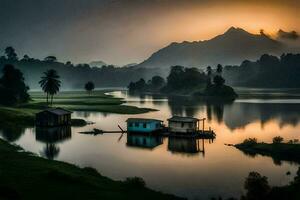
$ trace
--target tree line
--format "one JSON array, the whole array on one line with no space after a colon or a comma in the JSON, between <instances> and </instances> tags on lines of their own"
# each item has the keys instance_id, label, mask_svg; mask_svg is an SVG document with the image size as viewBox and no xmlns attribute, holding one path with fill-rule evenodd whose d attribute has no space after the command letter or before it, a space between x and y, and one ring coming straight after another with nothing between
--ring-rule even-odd
<instances>
[{"instance_id":1,"label":"tree line","mask_svg":"<svg viewBox=\"0 0 300 200\"><path fill-rule=\"evenodd\" d=\"M2 76L0 79L0 105L12 106L24 103L26 103L30 100L30 96L28 93L29 87L25 84L25 80L23 74L20 70L15 68L12 64L6 64L2 70ZM46 94L46 101L47 105L53 105L53 97L60 91L61 83L60 77L55 69L50 69L43 73L43 75L40 79L39 83L41 88ZM88 81L84 86L85 90L90 94L95 88L93 81Z\"/></svg>"},{"instance_id":2,"label":"tree line","mask_svg":"<svg viewBox=\"0 0 300 200\"><path fill-rule=\"evenodd\" d=\"M138 81L136 82L131 82L128 86L129 92L156 92L168 94L172 93L181 94L192 94L206 96L223 96L236 98L236 94L231 87L225 85L225 80L222 75L223 71L223 66L220 64L214 69L210 66L207 67L206 73L201 71L197 68L189 68L181 66L172 66L169 74L165 81L164 77L156 76L146 82L143 78Z\"/></svg>"},{"instance_id":3,"label":"tree line","mask_svg":"<svg viewBox=\"0 0 300 200\"><path fill-rule=\"evenodd\" d=\"M49 69L54 69L61 75L61 79L62 83L61 87L65 89L74 89L81 88L83 84L84 84L92 79L96 87L122 87L126 86L133 80L135 81L141 78L147 79L151 77L156 74L155 69L151 69L139 68L132 66L119 67L112 65L104 65L99 67L92 64L88 64L84 63L80 64L73 64L70 60L64 63L59 61L55 56L50 55L41 60L30 57L29 55L19 56L16 51L13 47L7 47L4 51L3 55L0 58L0 70L7 64L12 64L18 69L22 71L27 84L30 88L35 89L39 88L38 80L39 80L41 74Z\"/></svg>"},{"instance_id":4,"label":"tree line","mask_svg":"<svg viewBox=\"0 0 300 200\"><path fill-rule=\"evenodd\" d=\"M300 54L283 54L279 57L266 54L261 56L258 60L253 62L248 60L243 61L240 66L224 66L224 77L228 80L229 84L236 86L255 87L285 88L298 88L300 85Z\"/></svg>"}]
</instances>

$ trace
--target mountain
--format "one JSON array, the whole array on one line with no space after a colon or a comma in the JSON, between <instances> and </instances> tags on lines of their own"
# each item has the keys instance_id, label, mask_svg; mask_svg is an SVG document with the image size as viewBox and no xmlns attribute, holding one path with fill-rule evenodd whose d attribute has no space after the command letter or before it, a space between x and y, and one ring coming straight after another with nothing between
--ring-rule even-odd
<instances>
[{"instance_id":1,"label":"mountain","mask_svg":"<svg viewBox=\"0 0 300 200\"><path fill-rule=\"evenodd\" d=\"M205 68L209 65L215 66L220 63L224 65L231 64L238 64L247 59L256 59L264 54L269 53L277 55L283 52L285 48L284 44L271 38L264 34L257 35L249 33L242 29L232 27L223 34L209 40L193 42L172 43L168 46L156 52L149 58L137 66L141 67L160 68L165 68L169 69L170 66L181 65L188 67L194 67Z\"/></svg>"},{"instance_id":2,"label":"mountain","mask_svg":"<svg viewBox=\"0 0 300 200\"><path fill-rule=\"evenodd\" d=\"M95 67L100 67L108 65L104 62L100 60L101 61L93 61L89 63L90 66Z\"/></svg>"}]
</instances>

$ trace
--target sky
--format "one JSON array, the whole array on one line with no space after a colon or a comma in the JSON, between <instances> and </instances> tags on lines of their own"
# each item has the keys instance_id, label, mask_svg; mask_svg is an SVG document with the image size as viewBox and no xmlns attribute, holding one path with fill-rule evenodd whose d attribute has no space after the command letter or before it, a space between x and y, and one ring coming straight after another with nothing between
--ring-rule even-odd
<instances>
[{"instance_id":1,"label":"sky","mask_svg":"<svg viewBox=\"0 0 300 200\"><path fill-rule=\"evenodd\" d=\"M286 31L295 31L300 32L300 10L300 0L187 0L0 0L0 48L3 49L7 46L13 46L21 58L25 53L32 57L41 59L49 55L53 55L63 62L70 60L74 63L88 63L92 61L101 60L110 64L123 65L131 63L138 63L148 58L151 54L173 42L206 40L223 33L232 26L242 28L252 33L259 33L262 28L266 33L274 37L279 29Z\"/></svg>"}]
</instances>

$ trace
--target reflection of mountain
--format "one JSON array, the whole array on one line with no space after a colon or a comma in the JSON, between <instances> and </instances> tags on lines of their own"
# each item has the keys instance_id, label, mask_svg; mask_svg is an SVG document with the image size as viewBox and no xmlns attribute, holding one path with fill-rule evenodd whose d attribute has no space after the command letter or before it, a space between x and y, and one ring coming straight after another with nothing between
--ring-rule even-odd
<instances>
[{"instance_id":1,"label":"reflection of mountain","mask_svg":"<svg viewBox=\"0 0 300 200\"><path fill-rule=\"evenodd\" d=\"M195 154L202 152L204 156L205 152L204 145L204 141L203 139L187 138L169 137L168 142L168 150L174 153L178 153Z\"/></svg>"},{"instance_id":2,"label":"reflection of mountain","mask_svg":"<svg viewBox=\"0 0 300 200\"><path fill-rule=\"evenodd\" d=\"M41 142L46 143L46 145L41 153L43 156L49 159L53 159L59 155L60 149L57 145L57 143L67 140L71 139L71 127L69 126L64 126L62 127L57 127L47 128L37 127L36 130L36 140Z\"/></svg>"},{"instance_id":3,"label":"reflection of mountain","mask_svg":"<svg viewBox=\"0 0 300 200\"><path fill-rule=\"evenodd\" d=\"M299 104L282 104L260 103L256 104L248 103L235 103L229 107L225 107L224 116L224 123L231 129L241 128L254 121L260 121L262 125L271 120L277 120L281 128L286 125L290 125L295 126L300 122L300 108Z\"/></svg>"},{"instance_id":4,"label":"reflection of mountain","mask_svg":"<svg viewBox=\"0 0 300 200\"><path fill-rule=\"evenodd\" d=\"M162 137L150 135L143 135L128 133L127 136L127 146L133 147L137 147L144 148L152 149L162 144L163 142L163 141Z\"/></svg>"},{"instance_id":5,"label":"reflection of mountain","mask_svg":"<svg viewBox=\"0 0 300 200\"><path fill-rule=\"evenodd\" d=\"M15 127L1 127L0 132L0 133L4 139L10 142L14 142L20 138L23 133L24 135L25 130L26 129L18 126L13 126Z\"/></svg>"}]
</instances>

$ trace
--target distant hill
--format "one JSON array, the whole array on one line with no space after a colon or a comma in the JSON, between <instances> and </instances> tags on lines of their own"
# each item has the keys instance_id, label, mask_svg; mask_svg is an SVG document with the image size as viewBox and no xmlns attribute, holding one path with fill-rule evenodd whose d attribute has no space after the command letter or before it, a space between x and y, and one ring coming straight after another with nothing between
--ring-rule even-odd
<instances>
[{"instance_id":1,"label":"distant hill","mask_svg":"<svg viewBox=\"0 0 300 200\"><path fill-rule=\"evenodd\" d=\"M108 65L104 62L102 61L101 61L93 61L88 64L92 67L100 67Z\"/></svg>"},{"instance_id":2,"label":"distant hill","mask_svg":"<svg viewBox=\"0 0 300 200\"><path fill-rule=\"evenodd\" d=\"M265 53L276 55L281 54L284 50L286 48L284 44L263 34L257 35L249 33L242 29L233 27L223 34L209 40L204 41L192 42L173 43L166 47L156 52L148 59L137 66L141 67L169 69L170 66L179 65L190 67L195 67L204 68L210 65L214 66L220 63L224 65L234 64L238 64L247 59L256 59Z\"/></svg>"}]
</instances>

